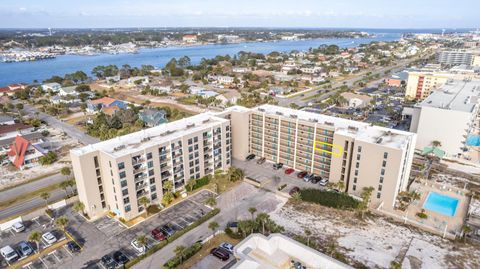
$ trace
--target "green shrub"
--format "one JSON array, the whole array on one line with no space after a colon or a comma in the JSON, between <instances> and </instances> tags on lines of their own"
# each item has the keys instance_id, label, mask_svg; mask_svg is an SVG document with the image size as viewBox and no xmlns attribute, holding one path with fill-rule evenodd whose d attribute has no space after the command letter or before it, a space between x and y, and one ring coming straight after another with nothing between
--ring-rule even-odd
<instances>
[{"instance_id":1,"label":"green shrub","mask_svg":"<svg viewBox=\"0 0 480 269\"><path fill-rule=\"evenodd\" d=\"M202 247L202 243L197 242L192 245L185 250L185 255L184 253L183 261L180 256L176 256L164 263L163 268L166 269L170 269L174 268L178 266L200 251Z\"/></svg>"},{"instance_id":2,"label":"green shrub","mask_svg":"<svg viewBox=\"0 0 480 269\"><path fill-rule=\"evenodd\" d=\"M210 176L205 176L195 181L195 186L194 184L193 189L197 189L202 187L210 183Z\"/></svg>"},{"instance_id":3,"label":"green shrub","mask_svg":"<svg viewBox=\"0 0 480 269\"><path fill-rule=\"evenodd\" d=\"M427 219L428 217L429 216L425 213L423 212L419 212L415 215L422 219Z\"/></svg>"},{"instance_id":4,"label":"green shrub","mask_svg":"<svg viewBox=\"0 0 480 269\"><path fill-rule=\"evenodd\" d=\"M340 193L320 190L318 189L313 189L301 189L300 192L301 200L308 202L316 203L325 206L334 208L345 209L354 209L359 206L360 202L348 195L344 193Z\"/></svg>"},{"instance_id":5,"label":"green shrub","mask_svg":"<svg viewBox=\"0 0 480 269\"><path fill-rule=\"evenodd\" d=\"M188 226L184 229L177 232L170 237L168 239L157 244L152 246L149 250L146 251L146 253L139 256L129 261L125 266L125 268L131 268L142 260L152 255L156 252L183 235L193 229L197 227L208 220L216 215L220 212L220 209L216 208L206 214L192 224L192 225Z\"/></svg>"},{"instance_id":6,"label":"green shrub","mask_svg":"<svg viewBox=\"0 0 480 269\"><path fill-rule=\"evenodd\" d=\"M230 227L226 227L228 228L224 228L226 229L224 230L226 235L233 239L243 239L243 237L241 233L235 233Z\"/></svg>"},{"instance_id":7,"label":"green shrub","mask_svg":"<svg viewBox=\"0 0 480 269\"><path fill-rule=\"evenodd\" d=\"M155 214L161 211L161 210L158 205L151 205L147 207L147 211L149 215L151 214Z\"/></svg>"}]
</instances>

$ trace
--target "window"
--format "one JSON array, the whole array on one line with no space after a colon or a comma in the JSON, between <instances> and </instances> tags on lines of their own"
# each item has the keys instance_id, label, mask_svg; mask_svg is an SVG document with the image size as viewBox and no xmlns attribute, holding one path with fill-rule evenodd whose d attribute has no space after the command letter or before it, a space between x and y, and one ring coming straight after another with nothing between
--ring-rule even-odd
<instances>
[{"instance_id":1,"label":"window","mask_svg":"<svg viewBox=\"0 0 480 269\"><path fill-rule=\"evenodd\" d=\"M121 186L122 188L127 186L127 181L125 180L123 180L119 183L121 183Z\"/></svg>"},{"instance_id":2,"label":"window","mask_svg":"<svg viewBox=\"0 0 480 269\"><path fill-rule=\"evenodd\" d=\"M102 184L101 178L99 176L97 179L97 184L100 185Z\"/></svg>"},{"instance_id":3,"label":"window","mask_svg":"<svg viewBox=\"0 0 480 269\"><path fill-rule=\"evenodd\" d=\"M382 176L385 175L385 169L382 168L381 170L381 174Z\"/></svg>"},{"instance_id":4,"label":"window","mask_svg":"<svg viewBox=\"0 0 480 269\"><path fill-rule=\"evenodd\" d=\"M198 148L198 144L195 144L194 146L194 150L198 150L199 146Z\"/></svg>"},{"instance_id":5,"label":"window","mask_svg":"<svg viewBox=\"0 0 480 269\"><path fill-rule=\"evenodd\" d=\"M157 191L156 190L156 186L154 185L150 187L150 191L153 192Z\"/></svg>"},{"instance_id":6,"label":"window","mask_svg":"<svg viewBox=\"0 0 480 269\"><path fill-rule=\"evenodd\" d=\"M190 167L194 166L194 162L192 161L190 161L189 164Z\"/></svg>"},{"instance_id":7,"label":"window","mask_svg":"<svg viewBox=\"0 0 480 269\"><path fill-rule=\"evenodd\" d=\"M99 166L99 164L97 156L94 156L94 163L96 168L100 167Z\"/></svg>"},{"instance_id":8,"label":"window","mask_svg":"<svg viewBox=\"0 0 480 269\"><path fill-rule=\"evenodd\" d=\"M96 175L97 177L101 175L99 174L101 174L99 169L96 169Z\"/></svg>"},{"instance_id":9,"label":"window","mask_svg":"<svg viewBox=\"0 0 480 269\"><path fill-rule=\"evenodd\" d=\"M379 185L378 187L378 191L381 191L382 189L382 185Z\"/></svg>"},{"instance_id":10,"label":"window","mask_svg":"<svg viewBox=\"0 0 480 269\"><path fill-rule=\"evenodd\" d=\"M147 153L147 159L152 159L152 153L150 152L151 153Z\"/></svg>"},{"instance_id":11,"label":"window","mask_svg":"<svg viewBox=\"0 0 480 269\"><path fill-rule=\"evenodd\" d=\"M149 180L150 184L155 184L155 178L150 178Z\"/></svg>"},{"instance_id":12,"label":"window","mask_svg":"<svg viewBox=\"0 0 480 269\"><path fill-rule=\"evenodd\" d=\"M190 153L193 151L193 147L191 146L190 147L189 145L188 150Z\"/></svg>"},{"instance_id":13,"label":"window","mask_svg":"<svg viewBox=\"0 0 480 269\"><path fill-rule=\"evenodd\" d=\"M356 168L359 168L359 162L356 162Z\"/></svg>"},{"instance_id":14,"label":"window","mask_svg":"<svg viewBox=\"0 0 480 269\"><path fill-rule=\"evenodd\" d=\"M354 177L354 181L352 182L357 183L357 177Z\"/></svg>"},{"instance_id":15,"label":"window","mask_svg":"<svg viewBox=\"0 0 480 269\"><path fill-rule=\"evenodd\" d=\"M127 196L128 194L128 189L124 189L123 191L122 189L122 194L123 196Z\"/></svg>"},{"instance_id":16,"label":"window","mask_svg":"<svg viewBox=\"0 0 480 269\"><path fill-rule=\"evenodd\" d=\"M131 207L132 206L128 205L126 206L125 207L125 212L127 212L131 211Z\"/></svg>"},{"instance_id":17,"label":"window","mask_svg":"<svg viewBox=\"0 0 480 269\"><path fill-rule=\"evenodd\" d=\"M194 142L193 141L190 137L190 139L188 139L188 145L190 145Z\"/></svg>"},{"instance_id":18,"label":"window","mask_svg":"<svg viewBox=\"0 0 480 269\"><path fill-rule=\"evenodd\" d=\"M153 166L153 161L149 161L147 164L148 168L152 168Z\"/></svg>"},{"instance_id":19,"label":"window","mask_svg":"<svg viewBox=\"0 0 480 269\"><path fill-rule=\"evenodd\" d=\"M358 176L358 170L355 170L355 174L354 172L355 176Z\"/></svg>"},{"instance_id":20,"label":"window","mask_svg":"<svg viewBox=\"0 0 480 269\"><path fill-rule=\"evenodd\" d=\"M123 199L124 204L128 204L130 201L129 202L129 197L127 197Z\"/></svg>"},{"instance_id":21,"label":"window","mask_svg":"<svg viewBox=\"0 0 480 269\"><path fill-rule=\"evenodd\" d=\"M106 205L105 201L102 201L101 204L103 209L107 208L106 207Z\"/></svg>"},{"instance_id":22,"label":"window","mask_svg":"<svg viewBox=\"0 0 480 269\"><path fill-rule=\"evenodd\" d=\"M118 169L121 170L125 168L124 162L120 162L119 164L118 162Z\"/></svg>"},{"instance_id":23,"label":"window","mask_svg":"<svg viewBox=\"0 0 480 269\"><path fill-rule=\"evenodd\" d=\"M122 179L126 177L126 172L124 171L120 172L119 175L120 179Z\"/></svg>"},{"instance_id":24,"label":"window","mask_svg":"<svg viewBox=\"0 0 480 269\"><path fill-rule=\"evenodd\" d=\"M377 193L377 199L380 199L381 197L381 193Z\"/></svg>"},{"instance_id":25,"label":"window","mask_svg":"<svg viewBox=\"0 0 480 269\"><path fill-rule=\"evenodd\" d=\"M359 161L360 160L360 156L362 155L358 154L357 155L357 160Z\"/></svg>"},{"instance_id":26,"label":"window","mask_svg":"<svg viewBox=\"0 0 480 269\"><path fill-rule=\"evenodd\" d=\"M199 159L196 159L195 161L195 165L198 165L199 163Z\"/></svg>"},{"instance_id":27,"label":"window","mask_svg":"<svg viewBox=\"0 0 480 269\"><path fill-rule=\"evenodd\" d=\"M353 185L352 188L353 191L357 190L356 189L356 185Z\"/></svg>"},{"instance_id":28,"label":"window","mask_svg":"<svg viewBox=\"0 0 480 269\"><path fill-rule=\"evenodd\" d=\"M229 131L230 130L230 126L226 126L226 131Z\"/></svg>"},{"instance_id":29,"label":"window","mask_svg":"<svg viewBox=\"0 0 480 269\"><path fill-rule=\"evenodd\" d=\"M154 175L154 170L153 169L148 171L148 175L150 176Z\"/></svg>"},{"instance_id":30,"label":"window","mask_svg":"<svg viewBox=\"0 0 480 269\"><path fill-rule=\"evenodd\" d=\"M385 160L388 156L388 153L386 152L384 152L384 158Z\"/></svg>"},{"instance_id":31,"label":"window","mask_svg":"<svg viewBox=\"0 0 480 269\"><path fill-rule=\"evenodd\" d=\"M197 143L198 141L198 137L194 137L194 142Z\"/></svg>"},{"instance_id":32,"label":"window","mask_svg":"<svg viewBox=\"0 0 480 269\"><path fill-rule=\"evenodd\" d=\"M384 177L380 177L380 183L383 183Z\"/></svg>"},{"instance_id":33,"label":"window","mask_svg":"<svg viewBox=\"0 0 480 269\"><path fill-rule=\"evenodd\" d=\"M382 167L385 167L387 162L384 160L382 164Z\"/></svg>"},{"instance_id":34,"label":"window","mask_svg":"<svg viewBox=\"0 0 480 269\"><path fill-rule=\"evenodd\" d=\"M190 169L190 174L194 174L194 172L195 172L193 168Z\"/></svg>"},{"instance_id":35,"label":"window","mask_svg":"<svg viewBox=\"0 0 480 269\"><path fill-rule=\"evenodd\" d=\"M362 151L362 147L360 146L358 146L358 152L360 153Z\"/></svg>"}]
</instances>

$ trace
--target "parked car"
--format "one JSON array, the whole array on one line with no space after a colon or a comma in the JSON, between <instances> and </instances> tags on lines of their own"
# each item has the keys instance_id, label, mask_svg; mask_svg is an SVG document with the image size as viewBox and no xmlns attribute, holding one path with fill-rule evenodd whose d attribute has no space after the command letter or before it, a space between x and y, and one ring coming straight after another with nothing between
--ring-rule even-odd
<instances>
[{"instance_id":1,"label":"parked car","mask_svg":"<svg viewBox=\"0 0 480 269\"><path fill-rule=\"evenodd\" d=\"M52 244L56 242L57 240L57 239L51 232L47 232L42 235L42 239L48 244Z\"/></svg>"},{"instance_id":2,"label":"parked car","mask_svg":"<svg viewBox=\"0 0 480 269\"><path fill-rule=\"evenodd\" d=\"M33 253L33 249L28 242L22 241L18 244L17 249L18 251L21 256L23 257L31 255Z\"/></svg>"},{"instance_id":3,"label":"parked car","mask_svg":"<svg viewBox=\"0 0 480 269\"><path fill-rule=\"evenodd\" d=\"M78 252L80 251L80 247L77 243L73 241L69 241L67 244L67 248L72 252Z\"/></svg>"},{"instance_id":4,"label":"parked car","mask_svg":"<svg viewBox=\"0 0 480 269\"><path fill-rule=\"evenodd\" d=\"M282 168L283 167L283 163L275 163L274 165L273 163L273 168L274 170L278 170Z\"/></svg>"},{"instance_id":5,"label":"parked car","mask_svg":"<svg viewBox=\"0 0 480 269\"><path fill-rule=\"evenodd\" d=\"M19 255L17 253L11 246L8 245L0 249L0 253L5 260L10 263L11 262L13 262L19 259Z\"/></svg>"},{"instance_id":6,"label":"parked car","mask_svg":"<svg viewBox=\"0 0 480 269\"><path fill-rule=\"evenodd\" d=\"M264 163L265 163L266 159L267 158L263 157L257 160L257 164L260 165Z\"/></svg>"},{"instance_id":7,"label":"parked car","mask_svg":"<svg viewBox=\"0 0 480 269\"><path fill-rule=\"evenodd\" d=\"M25 227L22 222L18 222L14 224L13 223L12 228L13 230L18 233L23 232L25 229Z\"/></svg>"},{"instance_id":8,"label":"parked car","mask_svg":"<svg viewBox=\"0 0 480 269\"><path fill-rule=\"evenodd\" d=\"M329 181L328 179L321 179L319 183L321 186L326 186Z\"/></svg>"},{"instance_id":9,"label":"parked car","mask_svg":"<svg viewBox=\"0 0 480 269\"><path fill-rule=\"evenodd\" d=\"M107 269L115 269L118 265L112 258L110 255L106 255L102 257L101 260L102 265Z\"/></svg>"},{"instance_id":10,"label":"parked car","mask_svg":"<svg viewBox=\"0 0 480 269\"><path fill-rule=\"evenodd\" d=\"M132 241L131 240L131 245L136 251L140 253L144 253L146 251L146 247L142 245L140 245L140 244L136 239Z\"/></svg>"},{"instance_id":11,"label":"parked car","mask_svg":"<svg viewBox=\"0 0 480 269\"><path fill-rule=\"evenodd\" d=\"M233 245L229 243L224 242L220 244L220 247L226 250L231 254L233 254L234 247Z\"/></svg>"},{"instance_id":12,"label":"parked car","mask_svg":"<svg viewBox=\"0 0 480 269\"><path fill-rule=\"evenodd\" d=\"M151 231L151 234L154 239L159 241L163 241L167 239L167 235L166 237L164 233L163 234L160 228L155 228L155 229Z\"/></svg>"},{"instance_id":13,"label":"parked car","mask_svg":"<svg viewBox=\"0 0 480 269\"><path fill-rule=\"evenodd\" d=\"M117 251L113 253L113 258L119 265L123 265L127 263L129 260L127 256L122 252L121 251Z\"/></svg>"},{"instance_id":14,"label":"parked car","mask_svg":"<svg viewBox=\"0 0 480 269\"><path fill-rule=\"evenodd\" d=\"M314 176L314 174L306 174L308 175L304 176L303 180L306 182L309 182Z\"/></svg>"},{"instance_id":15,"label":"parked car","mask_svg":"<svg viewBox=\"0 0 480 269\"><path fill-rule=\"evenodd\" d=\"M310 179L310 183L315 184L316 184L322 180L322 178L317 176L315 176Z\"/></svg>"},{"instance_id":16,"label":"parked car","mask_svg":"<svg viewBox=\"0 0 480 269\"><path fill-rule=\"evenodd\" d=\"M162 230L167 236L168 237L172 236L175 232L175 230L171 227L167 225L163 225L161 228L161 232Z\"/></svg>"},{"instance_id":17,"label":"parked car","mask_svg":"<svg viewBox=\"0 0 480 269\"><path fill-rule=\"evenodd\" d=\"M225 261L229 259L230 258L230 254L225 250L219 247L211 250L211 254L220 259L223 261Z\"/></svg>"},{"instance_id":18,"label":"parked car","mask_svg":"<svg viewBox=\"0 0 480 269\"><path fill-rule=\"evenodd\" d=\"M246 157L246 161L249 161L254 159L256 155L255 154L251 154Z\"/></svg>"},{"instance_id":19,"label":"parked car","mask_svg":"<svg viewBox=\"0 0 480 269\"><path fill-rule=\"evenodd\" d=\"M295 186L296 187L294 187L289 191L289 195L292 196L296 193L300 191L300 188Z\"/></svg>"},{"instance_id":20,"label":"parked car","mask_svg":"<svg viewBox=\"0 0 480 269\"><path fill-rule=\"evenodd\" d=\"M294 169L290 168L289 168L285 170L285 174L287 174L288 175L293 173L294 171Z\"/></svg>"},{"instance_id":21,"label":"parked car","mask_svg":"<svg viewBox=\"0 0 480 269\"><path fill-rule=\"evenodd\" d=\"M308 174L306 171L302 171L297 174L297 178L302 179Z\"/></svg>"}]
</instances>

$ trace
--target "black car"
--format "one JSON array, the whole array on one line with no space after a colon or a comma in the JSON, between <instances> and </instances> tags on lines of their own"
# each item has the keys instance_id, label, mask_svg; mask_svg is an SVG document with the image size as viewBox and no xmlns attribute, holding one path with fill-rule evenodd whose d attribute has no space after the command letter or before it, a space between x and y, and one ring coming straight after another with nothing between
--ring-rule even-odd
<instances>
[{"instance_id":1,"label":"black car","mask_svg":"<svg viewBox=\"0 0 480 269\"><path fill-rule=\"evenodd\" d=\"M223 261L225 261L229 259L230 258L230 254L225 250L219 247L211 250L211 254L220 259Z\"/></svg>"},{"instance_id":2,"label":"black car","mask_svg":"<svg viewBox=\"0 0 480 269\"><path fill-rule=\"evenodd\" d=\"M102 257L101 260L102 265L107 269L115 269L118 265L112 258L111 256L107 255L106 255Z\"/></svg>"},{"instance_id":3,"label":"black car","mask_svg":"<svg viewBox=\"0 0 480 269\"><path fill-rule=\"evenodd\" d=\"M172 236L175 232L175 230L171 227L167 225L163 225L161 228L161 230L164 234L165 235L168 237Z\"/></svg>"},{"instance_id":4,"label":"black car","mask_svg":"<svg viewBox=\"0 0 480 269\"><path fill-rule=\"evenodd\" d=\"M73 241L69 241L67 244L67 248L72 252L78 252L80 251L80 247L77 243Z\"/></svg>"},{"instance_id":5,"label":"black car","mask_svg":"<svg viewBox=\"0 0 480 269\"><path fill-rule=\"evenodd\" d=\"M123 265L130 261L129 260L127 256L122 252L121 251L117 251L113 253L113 258L118 264Z\"/></svg>"},{"instance_id":6,"label":"black car","mask_svg":"<svg viewBox=\"0 0 480 269\"><path fill-rule=\"evenodd\" d=\"M283 163L275 163L274 165L273 163L273 168L274 170L278 170L282 168L283 167Z\"/></svg>"},{"instance_id":7,"label":"black car","mask_svg":"<svg viewBox=\"0 0 480 269\"><path fill-rule=\"evenodd\" d=\"M246 157L246 161L249 161L254 159L256 155L255 154L251 154Z\"/></svg>"},{"instance_id":8,"label":"black car","mask_svg":"<svg viewBox=\"0 0 480 269\"><path fill-rule=\"evenodd\" d=\"M316 184L322 180L322 178L317 176L315 176L310 179L310 183L315 184Z\"/></svg>"}]
</instances>

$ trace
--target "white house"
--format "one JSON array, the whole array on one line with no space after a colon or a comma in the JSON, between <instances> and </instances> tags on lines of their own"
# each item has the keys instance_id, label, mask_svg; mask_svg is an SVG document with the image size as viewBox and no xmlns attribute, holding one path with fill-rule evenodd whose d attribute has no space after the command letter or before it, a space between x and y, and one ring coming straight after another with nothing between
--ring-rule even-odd
<instances>
[{"instance_id":1,"label":"white house","mask_svg":"<svg viewBox=\"0 0 480 269\"><path fill-rule=\"evenodd\" d=\"M149 84L149 77L147 76L136 76L134 77L129 77L127 81L129 85L138 85L139 82L141 86L142 85L145 86Z\"/></svg>"},{"instance_id":2,"label":"white house","mask_svg":"<svg viewBox=\"0 0 480 269\"><path fill-rule=\"evenodd\" d=\"M61 85L58 83L54 82L52 83L48 83L44 84L41 86L44 91L50 91L50 90L54 92L58 92L61 88Z\"/></svg>"},{"instance_id":3,"label":"white house","mask_svg":"<svg viewBox=\"0 0 480 269\"><path fill-rule=\"evenodd\" d=\"M60 89L58 93L59 96L66 96L70 95L73 96L77 96L80 94L75 90L76 86L71 86L69 87L64 87L60 88Z\"/></svg>"}]
</instances>

